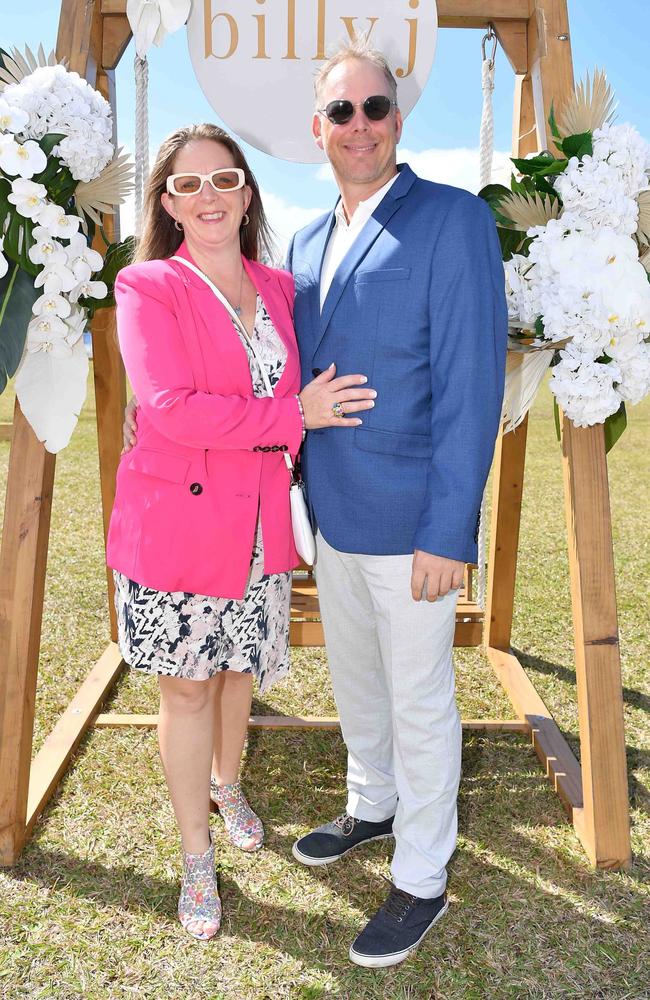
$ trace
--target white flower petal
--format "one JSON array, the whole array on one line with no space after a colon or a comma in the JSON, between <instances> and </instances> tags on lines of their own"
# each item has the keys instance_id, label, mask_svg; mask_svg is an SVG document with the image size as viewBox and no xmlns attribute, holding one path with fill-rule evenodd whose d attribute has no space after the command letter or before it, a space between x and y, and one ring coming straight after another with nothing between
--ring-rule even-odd
<instances>
[{"instance_id":1,"label":"white flower petal","mask_svg":"<svg viewBox=\"0 0 650 1000\"><path fill-rule=\"evenodd\" d=\"M68 444L86 396L88 360L83 342L80 338L72 348L64 339L54 350L46 351L26 352L16 377L16 392L23 412L40 440L44 442L46 450L56 453Z\"/></svg>"}]
</instances>

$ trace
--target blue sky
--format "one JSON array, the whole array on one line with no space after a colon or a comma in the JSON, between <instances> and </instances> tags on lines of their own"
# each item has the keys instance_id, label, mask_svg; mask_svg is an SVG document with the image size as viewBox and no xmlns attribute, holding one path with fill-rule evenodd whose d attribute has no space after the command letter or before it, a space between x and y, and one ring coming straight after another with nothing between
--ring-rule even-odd
<instances>
[{"instance_id":1,"label":"blue sky","mask_svg":"<svg viewBox=\"0 0 650 1000\"><path fill-rule=\"evenodd\" d=\"M440 29L435 64L422 96L406 122L401 147L416 170L423 175L476 189L478 166L477 152L481 109L481 31L462 29ZM631 121L650 140L650 105L646 87L647 32L640 30L647 17L647 0L621 0L614 9L611 0L568 0L576 79L596 66L605 68L618 97L618 122ZM183 28L175 35L167 38L161 49L152 48L149 55L150 135L152 150L174 128L192 121L219 121L194 79ZM284 162L244 146L260 185L272 223L284 239L298 226L333 203L336 192L327 167ZM1 13L0 43L3 47L44 44L47 50L55 46L60 5L50 0L22 0ZM495 147L504 153L509 150L511 138L513 74L501 52L497 58L495 105ZM133 49L132 43L117 70L118 136L120 143L133 148L134 120ZM496 166L504 164L504 155L496 158Z\"/></svg>"}]
</instances>

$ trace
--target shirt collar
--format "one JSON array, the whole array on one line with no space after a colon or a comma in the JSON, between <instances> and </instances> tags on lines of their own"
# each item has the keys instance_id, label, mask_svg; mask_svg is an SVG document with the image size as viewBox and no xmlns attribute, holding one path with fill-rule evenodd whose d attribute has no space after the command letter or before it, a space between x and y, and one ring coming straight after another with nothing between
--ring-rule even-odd
<instances>
[{"instance_id":1,"label":"shirt collar","mask_svg":"<svg viewBox=\"0 0 650 1000\"><path fill-rule=\"evenodd\" d=\"M367 199L360 201L349 223L346 218L342 199L340 198L335 209L335 215L336 225L345 229L359 228L368 220L387 192L397 179L399 175L397 172L390 180L377 191Z\"/></svg>"}]
</instances>

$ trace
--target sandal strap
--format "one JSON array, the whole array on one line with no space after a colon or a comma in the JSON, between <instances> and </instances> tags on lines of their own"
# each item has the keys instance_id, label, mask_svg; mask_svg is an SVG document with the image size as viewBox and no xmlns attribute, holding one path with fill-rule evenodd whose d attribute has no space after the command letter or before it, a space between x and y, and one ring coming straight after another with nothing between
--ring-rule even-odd
<instances>
[{"instance_id":1,"label":"sandal strap","mask_svg":"<svg viewBox=\"0 0 650 1000\"><path fill-rule=\"evenodd\" d=\"M240 781L219 785L212 775L211 782L211 796L216 803L231 841L237 846L241 846L251 839L258 839L260 844L264 833L262 822L250 806L243 792Z\"/></svg>"},{"instance_id":2,"label":"sandal strap","mask_svg":"<svg viewBox=\"0 0 650 1000\"><path fill-rule=\"evenodd\" d=\"M209 848L201 854L183 853L184 872L178 906L179 918L184 926L193 921L205 921L219 925L222 911L215 868L215 847L211 841Z\"/></svg>"}]
</instances>

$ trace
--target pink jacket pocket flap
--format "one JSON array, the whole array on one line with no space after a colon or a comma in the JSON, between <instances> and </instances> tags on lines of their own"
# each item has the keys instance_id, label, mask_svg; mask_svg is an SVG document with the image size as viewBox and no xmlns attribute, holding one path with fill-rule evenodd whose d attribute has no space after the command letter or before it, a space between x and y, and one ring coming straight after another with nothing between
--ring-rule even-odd
<instances>
[{"instance_id":1,"label":"pink jacket pocket flap","mask_svg":"<svg viewBox=\"0 0 650 1000\"><path fill-rule=\"evenodd\" d=\"M135 450L128 463L128 468L144 474L154 476L172 482L181 484L185 482L191 464L189 460L180 456L172 455L162 452L147 450Z\"/></svg>"}]
</instances>

